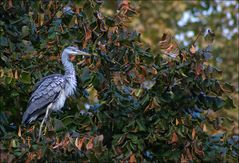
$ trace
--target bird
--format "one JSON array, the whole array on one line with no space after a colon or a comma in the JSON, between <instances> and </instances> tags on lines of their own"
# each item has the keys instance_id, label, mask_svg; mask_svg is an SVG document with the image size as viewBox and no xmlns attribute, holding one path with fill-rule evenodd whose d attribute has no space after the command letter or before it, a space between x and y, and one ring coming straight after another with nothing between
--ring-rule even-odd
<instances>
[{"instance_id":1,"label":"bird","mask_svg":"<svg viewBox=\"0 0 239 163\"><path fill-rule=\"evenodd\" d=\"M79 48L75 46L67 46L63 51L61 55L61 61L64 67L65 72L63 76L63 74L53 74L45 77L38 81L35 86L29 99L27 108L23 115L22 120L22 124L25 126L33 122L42 117L44 117L41 123L39 131L39 139L41 136L41 132L43 125L46 121L49 115L52 111L55 112L61 111L67 98L68 97L74 94L76 89L77 85L76 75L73 63L70 61L74 60L75 56L78 55L86 56L90 56L90 54L83 51L79 50Z\"/></svg>"}]
</instances>

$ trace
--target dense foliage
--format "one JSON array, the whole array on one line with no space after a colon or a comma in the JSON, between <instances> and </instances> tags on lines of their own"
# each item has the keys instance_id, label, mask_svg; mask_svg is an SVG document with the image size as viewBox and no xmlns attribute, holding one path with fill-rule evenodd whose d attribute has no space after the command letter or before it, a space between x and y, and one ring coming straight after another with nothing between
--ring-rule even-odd
<instances>
[{"instance_id":1,"label":"dense foliage","mask_svg":"<svg viewBox=\"0 0 239 163\"><path fill-rule=\"evenodd\" d=\"M0 2L0 109L0 134L1 138L0 143L1 161L30 161L37 160L53 162L55 161L86 160L93 162L117 162L122 161L137 162L158 160L165 161L176 161L187 162L193 160L213 161L224 160L235 161L238 156L239 140L237 128L232 131L223 128L223 123L231 120L224 117L218 117L216 111L225 108L231 109L235 106L227 93L233 91L233 87L219 78L221 71L208 64L213 46L209 45L203 49L192 45L180 48L169 32L164 34L159 44L160 49L154 54L140 42L140 34L127 28L124 21L135 12L125 0L118 4L118 10L112 17L103 15L100 10L103 1L99 0L91 1L78 1L74 3L51 1L10 1ZM37 142L39 123L24 129L20 124L22 113L26 107L28 99L34 84L42 77L49 74L63 71L60 61L61 52L64 47L73 43L95 55L88 58L79 58L76 64L78 87L75 97L70 98L65 106L64 113L52 114L50 119L47 123L42 140ZM207 132L207 127L212 127L223 132L211 135ZM209 30L207 37L213 37Z\"/></svg>"}]
</instances>

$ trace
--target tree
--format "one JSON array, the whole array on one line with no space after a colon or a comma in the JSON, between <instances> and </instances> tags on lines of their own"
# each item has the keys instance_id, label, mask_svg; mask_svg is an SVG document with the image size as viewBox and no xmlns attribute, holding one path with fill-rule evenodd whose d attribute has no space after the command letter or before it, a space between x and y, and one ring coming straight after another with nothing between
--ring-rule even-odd
<instances>
[{"instance_id":1,"label":"tree","mask_svg":"<svg viewBox=\"0 0 239 163\"><path fill-rule=\"evenodd\" d=\"M217 129L223 129L222 117L217 117L215 111L224 108L234 108L231 98L225 93L233 91L233 87L224 81L217 79L214 75L218 73L217 69L207 64L207 57L211 52L210 46L203 49L193 46L180 48L170 33L165 33L160 42L160 50L157 55L153 53L141 43L140 34L127 28L125 22L129 16L135 12L126 0L120 3L118 10L112 17L103 15L100 10L102 1L96 1L77 1L73 3L50 1L11 1L1 2L0 36L1 88L0 92L1 120L1 159L26 161L41 160L53 161L88 160L92 162L101 162L124 161L135 162L159 160L165 161L179 161L184 162L195 160L232 160L238 156L238 137L233 133L223 133L211 135L207 133L206 122ZM78 62L77 71L77 76L79 84L76 97L69 100L64 114L53 115L48 123L42 142L36 142L39 124L26 128L20 126L21 113L24 109L33 85L38 79L53 71L61 71L58 62L62 47L74 43L80 47L85 48L96 55L89 58L83 58ZM90 107L83 107L86 103Z\"/></svg>"}]
</instances>

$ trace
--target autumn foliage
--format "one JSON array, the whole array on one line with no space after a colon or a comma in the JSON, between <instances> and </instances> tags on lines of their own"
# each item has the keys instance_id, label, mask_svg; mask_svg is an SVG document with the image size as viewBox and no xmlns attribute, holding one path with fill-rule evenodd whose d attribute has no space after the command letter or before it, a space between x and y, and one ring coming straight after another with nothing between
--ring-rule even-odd
<instances>
[{"instance_id":1,"label":"autumn foliage","mask_svg":"<svg viewBox=\"0 0 239 163\"><path fill-rule=\"evenodd\" d=\"M0 128L1 134L0 147L1 161L46 161L50 162L59 161L65 161L116 162L138 162L159 160L164 162L173 161L187 162L192 161L206 161L235 160L238 155L238 134L230 129L223 128L224 121L231 121L224 117L218 117L216 112L223 108L230 109L234 107L233 103L228 93L233 91L233 87L219 78L221 71L209 64L212 46L210 45L203 49L192 44L188 47L180 47L172 34L165 32L159 42L159 51L154 54L144 45L140 41L140 34L127 28L126 22L130 16L136 12L130 5L129 1L122 1L118 5L118 9L112 17L104 15L101 10L102 0L89 1L81 1L70 4L50 0L34 2L30 1L10 1L0 2L0 93L1 121ZM42 141L37 142L39 123L24 128L20 125L22 113L26 107L29 96L34 84L45 75L55 72L64 72L60 63L60 55L63 48L71 44L75 44L91 53L92 57L78 59L76 63L78 86L75 97L68 99L63 113L53 114L47 123ZM213 133L208 132L209 127Z\"/></svg>"}]
</instances>

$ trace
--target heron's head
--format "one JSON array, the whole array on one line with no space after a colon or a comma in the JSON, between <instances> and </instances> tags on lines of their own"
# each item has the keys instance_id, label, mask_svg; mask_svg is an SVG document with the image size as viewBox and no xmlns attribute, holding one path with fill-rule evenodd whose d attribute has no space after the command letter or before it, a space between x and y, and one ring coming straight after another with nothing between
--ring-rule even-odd
<instances>
[{"instance_id":1,"label":"heron's head","mask_svg":"<svg viewBox=\"0 0 239 163\"><path fill-rule=\"evenodd\" d=\"M63 54L67 54L68 57L69 55L69 60L72 60L70 61L74 60L76 55L89 56L90 56L90 54L86 52L79 50L79 48L75 46L70 46L66 48L65 48L63 52Z\"/></svg>"}]
</instances>

